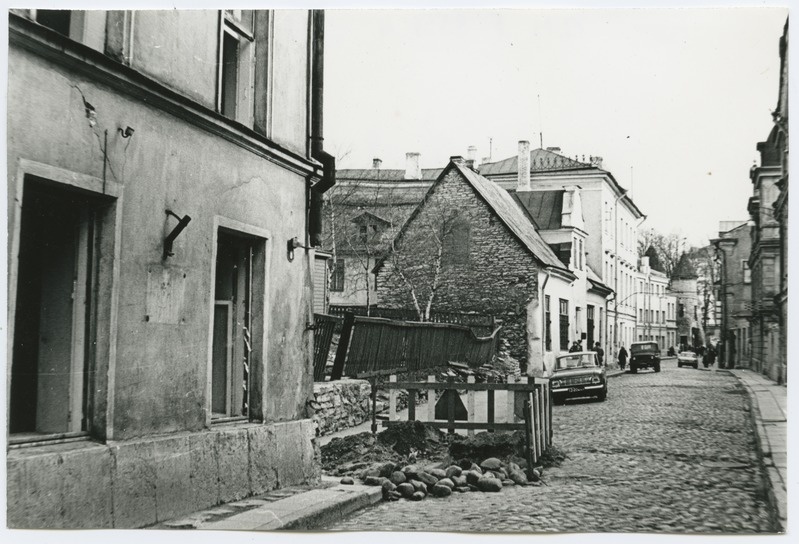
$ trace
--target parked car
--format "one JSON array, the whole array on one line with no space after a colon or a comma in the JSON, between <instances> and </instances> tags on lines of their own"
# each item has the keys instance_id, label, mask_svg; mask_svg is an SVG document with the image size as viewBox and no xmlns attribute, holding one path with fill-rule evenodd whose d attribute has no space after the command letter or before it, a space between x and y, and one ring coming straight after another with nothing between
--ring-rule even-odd
<instances>
[{"instance_id":1,"label":"parked car","mask_svg":"<svg viewBox=\"0 0 799 544\"><path fill-rule=\"evenodd\" d=\"M633 342L630 347L630 360L629 367L631 373L637 373L638 369L648 368L652 368L656 373L661 371L660 349L657 342Z\"/></svg>"},{"instance_id":2,"label":"parked car","mask_svg":"<svg viewBox=\"0 0 799 544\"><path fill-rule=\"evenodd\" d=\"M698 367L698 358L697 354L692 351L683 351L678 354L677 361L678 367L687 366L691 366L695 369L699 368Z\"/></svg>"},{"instance_id":3,"label":"parked car","mask_svg":"<svg viewBox=\"0 0 799 544\"><path fill-rule=\"evenodd\" d=\"M607 383L605 367L599 364L596 352L577 352L557 357L553 373L550 377L550 384L554 403L562 403L566 398L594 396L601 401L605 401L607 394Z\"/></svg>"}]
</instances>

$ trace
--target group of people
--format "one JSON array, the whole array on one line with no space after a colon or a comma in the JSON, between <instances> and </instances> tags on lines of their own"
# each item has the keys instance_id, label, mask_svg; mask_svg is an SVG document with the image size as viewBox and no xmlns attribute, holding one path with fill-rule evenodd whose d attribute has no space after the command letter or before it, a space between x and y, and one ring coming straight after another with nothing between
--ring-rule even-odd
<instances>
[{"instance_id":1,"label":"group of people","mask_svg":"<svg viewBox=\"0 0 799 544\"><path fill-rule=\"evenodd\" d=\"M597 358L599 366L602 366L604 363L604 351L601 347L599 342L595 342L593 346L589 348L589 351L593 351L597 353ZM579 352L583 352L582 340L577 338L572 344L569 350L569 353Z\"/></svg>"}]
</instances>

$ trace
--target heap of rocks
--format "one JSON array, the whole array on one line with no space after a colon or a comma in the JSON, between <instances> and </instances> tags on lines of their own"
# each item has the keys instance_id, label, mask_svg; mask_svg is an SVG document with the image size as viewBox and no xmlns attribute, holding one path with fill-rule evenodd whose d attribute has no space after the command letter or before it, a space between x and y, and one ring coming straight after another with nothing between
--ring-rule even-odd
<instances>
[{"instance_id":1,"label":"heap of rocks","mask_svg":"<svg viewBox=\"0 0 799 544\"><path fill-rule=\"evenodd\" d=\"M539 485L543 467L536 467L529 472L530 479L519 465L511 461L505 462L495 457L490 457L477 464L468 459L463 459L452 465L441 464L424 467L417 465L401 466L390 462L372 465L362 471L360 478L365 485L382 486L383 498L392 502L401 498L418 501L428 496L439 497L446 497L455 492L500 492L503 487L517 485ZM354 484L353 478L347 476L340 481L344 484Z\"/></svg>"}]
</instances>

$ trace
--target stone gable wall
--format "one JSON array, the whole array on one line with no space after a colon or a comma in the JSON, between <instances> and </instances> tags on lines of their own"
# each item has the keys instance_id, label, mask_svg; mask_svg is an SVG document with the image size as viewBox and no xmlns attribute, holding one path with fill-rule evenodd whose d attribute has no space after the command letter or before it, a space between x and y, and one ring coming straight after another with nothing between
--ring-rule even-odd
<instances>
[{"instance_id":1,"label":"stone gable wall","mask_svg":"<svg viewBox=\"0 0 799 544\"><path fill-rule=\"evenodd\" d=\"M442 215L458 212L469 221L469 245L467 262L460 264L449 263L445 252L442 262L440 285L435 295L431 311L475 312L495 316L503 322L502 337L507 340L511 355L524 365L527 359L526 316L528 303L537 297L539 264L461 175L457 170L452 169L437 187L421 212L409 226L400 244L398 257L388 258L378 273L377 286L381 306L414 309L409 289L397 272L395 261L403 263L401 267L406 274L414 274L422 308L426 302L429 291L424 285L429 286L436 247L425 239L427 229Z\"/></svg>"}]
</instances>

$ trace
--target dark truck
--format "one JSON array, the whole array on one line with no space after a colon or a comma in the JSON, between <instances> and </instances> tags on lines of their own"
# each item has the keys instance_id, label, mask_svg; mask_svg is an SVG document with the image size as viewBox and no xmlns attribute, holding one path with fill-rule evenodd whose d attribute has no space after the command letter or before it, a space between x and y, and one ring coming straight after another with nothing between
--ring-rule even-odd
<instances>
[{"instance_id":1,"label":"dark truck","mask_svg":"<svg viewBox=\"0 0 799 544\"><path fill-rule=\"evenodd\" d=\"M630 347L630 373L636 373L639 369L648 368L652 368L656 373L661 371L660 350L657 342L633 342Z\"/></svg>"}]
</instances>

